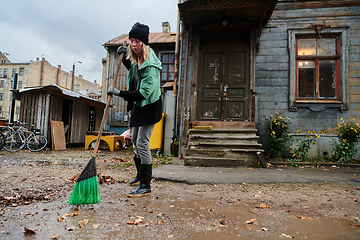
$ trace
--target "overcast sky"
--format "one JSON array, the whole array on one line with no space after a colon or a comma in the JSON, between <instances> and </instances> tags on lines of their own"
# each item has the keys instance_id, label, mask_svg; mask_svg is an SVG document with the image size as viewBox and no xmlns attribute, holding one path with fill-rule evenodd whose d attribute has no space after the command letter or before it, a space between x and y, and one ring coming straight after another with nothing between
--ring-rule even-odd
<instances>
[{"instance_id":1,"label":"overcast sky","mask_svg":"<svg viewBox=\"0 0 360 240\"><path fill-rule=\"evenodd\" d=\"M176 33L177 9L178 0L90 0L1 0L0 15L0 51L10 54L9 59L13 62L26 62L44 57L54 67L61 65L64 71L70 72L74 62L82 61L82 64L75 64L75 76L82 75L84 79L91 81L95 80L101 84L102 70L101 58L106 57L106 50L102 45L109 40L129 31L135 22L146 23L150 28L150 32L162 32L162 22L169 22L171 26L171 31Z\"/></svg>"}]
</instances>

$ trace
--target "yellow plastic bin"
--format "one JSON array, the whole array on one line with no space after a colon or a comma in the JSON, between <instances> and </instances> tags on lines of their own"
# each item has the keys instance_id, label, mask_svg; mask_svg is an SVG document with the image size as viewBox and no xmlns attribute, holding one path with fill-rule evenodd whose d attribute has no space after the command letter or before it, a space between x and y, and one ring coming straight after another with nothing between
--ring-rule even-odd
<instances>
[{"instance_id":1,"label":"yellow plastic bin","mask_svg":"<svg viewBox=\"0 0 360 240\"><path fill-rule=\"evenodd\" d=\"M165 115L167 114L163 113L162 116L161 120L157 123L155 125L149 142L150 150L161 150L162 148L164 135L164 131Z\"/></svg>"}]
</instances>

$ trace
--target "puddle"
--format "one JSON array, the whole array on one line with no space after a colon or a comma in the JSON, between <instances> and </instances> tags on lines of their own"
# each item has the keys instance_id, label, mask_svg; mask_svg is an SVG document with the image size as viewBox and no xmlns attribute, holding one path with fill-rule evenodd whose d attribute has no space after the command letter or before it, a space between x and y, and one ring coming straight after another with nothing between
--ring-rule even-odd
<instances>
[{"instance_id":1,"label":"puddle","mask_svg":"<svg viewBox=\"0 0 360 240\"><path fill-rule=\"evenodd\" d=\"M17 207L7 207L0 211L0 239L51 239L55 234L59 234L59 239L206 239L210 240L227 239L285 239L289 238L302 239L359 239L360 233L360 228L355 225L359 223L338 219L330 219L298 213L289 212L285 209L261 208L251 204L245 206L229 203L221 204L215 200L203 202L199 192L188 192L181 194L162 187L159 183L155 188L151 197L137 198L133 199L127 198L125 194L133 189L126 184L117 184L113 185L101 185L102 202L96 205L82 206L77 209L67 204L68 197L64 196L57 201L46 203L41 202ZM24 227L36 231L35 235L24 234Z\"/></svg>"}]
</instances>

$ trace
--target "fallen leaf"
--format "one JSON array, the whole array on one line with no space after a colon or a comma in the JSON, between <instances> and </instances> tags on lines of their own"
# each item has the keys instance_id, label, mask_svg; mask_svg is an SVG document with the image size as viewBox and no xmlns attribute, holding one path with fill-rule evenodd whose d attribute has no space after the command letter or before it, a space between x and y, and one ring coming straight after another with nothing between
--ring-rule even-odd
<instances>
[{"instance_id":1,"label":"fallen leaf","mask_svg":"<svg viewBox=\"0 0 360 240\"><path fill-rule=\"evenodd\" d=\"M260 229L263 231L269 231L269 229L264 227Z\"/></svg>"},{"instance_id":2,"label":"fallen leaf","mask_svg":"<svg viewBox=\"0 0 360 240\"><path fill-rule=\"evenodd\" d=\"M127 221L127 224L130 225L135 225L137 224L133 221Z\"/></svg>"},{"instance_id":3,"label":"fallen leaf","mask_svg":"<svg viewBox=\"0 0 360 240\"><path fill-rule=\"evenodd\" d=\"M33 235L37 233L33 230L29 229L25 227L24 228L25 234L28 234Z\"/></svg>"},{"instance_id":4,"label":"fallen leaf","mask_svg":"<svg viewBox=\"0 0 360 240\"><path fill-rule=\"evenodd\" d=\"M249 219L251 220L247 220L246 223L248 224L252 224L256 222L256 219Z\"/></svg>"},{"instance_id":5,"label":"fallen leaf","mask_svg":"<svg viewBox=\"0 0 360 240\"><path fill-rule=\"evenodd\" d=\"M61 236L59 234L55 234L55 235L50 238L52 239L57 239Z\"/></svg>"},{"instance_id":6,"label":"fallen leaf","mask_svg":"<svg viewBox=\"0 0 360 240\"><path fill-rule=\"evenodd\" d=\"M60 222L64 221L62 220L64 219L60 216L57 216L57 220Z\"/></svg>"},{"instance_id":7,"label":"fallen leaf","mask_svg":"<svg viewBox=\"0 0 360 240\"><path fill-rule=\"evenodd\" d=\"M309 221L312 221L312 218L305 217L303 216L297 215L297 218L302 219Z\"/></svg>"},{"instance_id":8,"label":"fallen leaf","mask_svg":"<svg viewBox=\"0 0 360 240\"><path fill-rule=\"evenodd\" d=\"M253 229L251 227L245 226L244 227L244 228L251 229Z\"/></svg>"},{"instance_id":9,"label":"fallen leaf","mask_svg":"<svg viewBox=\"0 0 360 240\"><path fill-rule=\"evenodd\" d=\"M97 229L100 225L101 224L93 224L92 227L93 229Z\"/></svg>"},{"instance_id":10,"label":"fallen leaf","mask_svg":"<svg viewBox=\"0 0 360 240\"><path fill-rule=\"evenodd\" d=\"M89 221L89 219L84 219L83 221L85 226L86 225L87 225Z\"/></svg>"},{"instance_id":11,"label":"fallen leaf","mask_svg":"<svg viewBox=\"0 0 360 240\"><path fill-rule=\"evenodd\" d=\"M159 221L157 222L159 225L164 224L162 221Z\"/></svg>"},{"instance_id":12,"label":"fallen leaf","mask_svg":"<svg viewBox=\"0 0 360 240\"><path fill-rule=\"evenodd\" d=\"M67 231L73 231L75 227L73 226L69 227L68 226Z\"/></svg>"},{"instance_id":13,"label":"fallen leaf","mask_svg":"<svg viewBox=\"0 0 360 240\"><path fill-rule=\"evenodd\" d=\"M295 238L291 236L290 235L282 234L281 234L281 236L288 238Z\"/></svg>"}]
</instances>

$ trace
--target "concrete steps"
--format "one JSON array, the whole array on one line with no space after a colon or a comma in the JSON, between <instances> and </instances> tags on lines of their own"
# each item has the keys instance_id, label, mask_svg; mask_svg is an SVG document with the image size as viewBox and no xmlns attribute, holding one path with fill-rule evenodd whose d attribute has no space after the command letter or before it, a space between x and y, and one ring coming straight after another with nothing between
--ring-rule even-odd
<instances>
[{"instance_id":1,"label":"concrete steps","mask_svg":"<svg viewBox=\"0 0 360 240\"><path fill-rule=\"evenodd\" d=\"M262 145L257 142L259 137L256 135L257 129L214 129L210 130L198 129L190 129L188 133L188 145L186 151L186 155L184 159L184 164L188 166L226 167L239 166L254 166L258 164L259 160L257 153L263 151L261 148Z\"/></svg>"}]
</instances>

